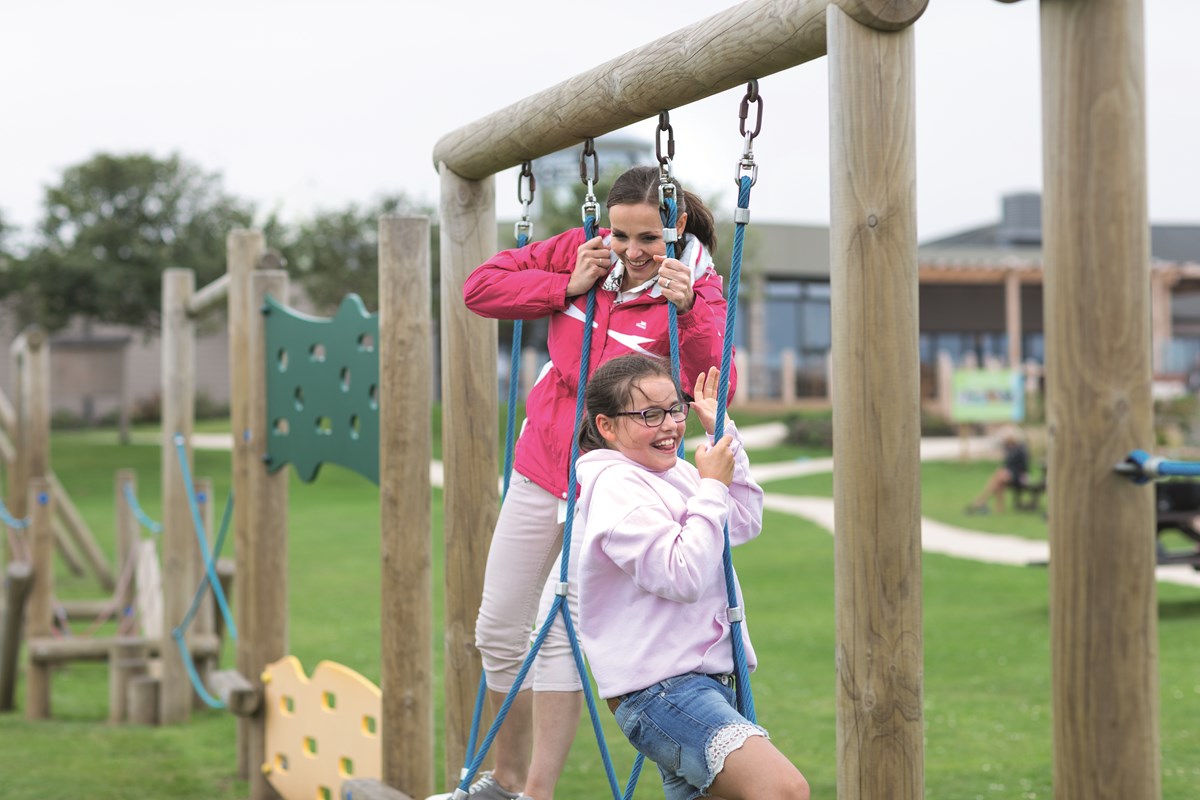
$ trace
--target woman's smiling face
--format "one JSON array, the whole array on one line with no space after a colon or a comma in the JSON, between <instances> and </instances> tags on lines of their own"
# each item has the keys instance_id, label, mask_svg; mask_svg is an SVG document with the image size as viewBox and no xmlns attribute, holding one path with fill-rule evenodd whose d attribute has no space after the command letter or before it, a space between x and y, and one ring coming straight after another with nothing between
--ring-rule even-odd
<instances>
[{"instance_id":1,"label":"woman's smiling face","mask_svg":"<svg viewBox=\"0 0 1200 800\"><path fill-rule=\"evenodd\" d=\"M610 248L624 265L624 275L622 281L622 291L638 286L650 279L657 273L658 265L653 256L666 256L666 243L663 238L663 227L658 206L650 203L618 204L608 209L612 232ZM686 213L679 215L677 228L681 236L686 222Z\"/></svg>"}]
</instances>

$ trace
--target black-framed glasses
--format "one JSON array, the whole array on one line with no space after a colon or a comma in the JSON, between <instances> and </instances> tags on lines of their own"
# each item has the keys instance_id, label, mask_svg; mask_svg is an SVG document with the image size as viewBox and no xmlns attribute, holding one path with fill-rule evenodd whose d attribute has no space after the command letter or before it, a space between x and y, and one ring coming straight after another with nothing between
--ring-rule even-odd
<instances>
[{"instance_id":1,"label":"black-framed glasses","mask_svg":"<svg viewBox=\"0 0 1200 800\"><path fill-rule=\"evenodd\" d=\"M686 421L690 408L689 402L682 402L665 409L654 407L636 411L629 411L617 412L612 416L629 416L640 417L644 425L650 428L655 428L660 426L668 415L676 422Z\"/></svg>"}]
</instances>

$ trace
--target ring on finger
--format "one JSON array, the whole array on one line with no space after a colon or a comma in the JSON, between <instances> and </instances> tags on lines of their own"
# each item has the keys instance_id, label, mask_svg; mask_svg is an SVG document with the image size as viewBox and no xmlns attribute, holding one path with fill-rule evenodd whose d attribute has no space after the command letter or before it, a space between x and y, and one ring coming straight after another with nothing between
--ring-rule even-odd
<instances>
[{"instance_id":1,"label":"ring on finger","mask_svg":"<svg viewBox=\"0 0 1200 800\"><path fill-rule=\"evenodd\" d=\"M669 288L672 279L670 278L665 278L662 284L663 288Z\"/></svg>"}]
</instances>

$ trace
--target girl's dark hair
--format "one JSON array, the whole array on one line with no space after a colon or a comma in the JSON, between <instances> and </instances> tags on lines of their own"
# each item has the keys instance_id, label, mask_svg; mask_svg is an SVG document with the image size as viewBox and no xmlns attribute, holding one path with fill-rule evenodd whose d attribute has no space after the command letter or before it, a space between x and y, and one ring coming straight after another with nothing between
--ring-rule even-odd
<instances>
[{"instance_id":1,"label":"girl's dark hair","mask_svg":"<svg viewBox=\"0 0 1200 800\"><path fill-rule=\"evenodd\" d=\"M636 353L631 353L611 359L599 367L589 379L585 392L586 414L581 424L578 439L581 452L605 448L607 444L598 431L595 418L601 414L611 417L623 411L633 398L633 391L643 379L655 377L666 377L673 380L669 363L663 358ZM676 385L677 394L682 398L682 393Z\"/></svg>"},{"instance_id":2,"label":"girl's dark hair","mask_svg":"<svg viewBox=\"0 0 1200 800\"><path fill-rule=\"evenodd\" d=\"M659 168L652 166L638 166L630 169L617 178L607 196L606 207L611 208L617 205L648 203L658 207L660 178ZM671 182L675 187L677 210L679 214L687 213L686 232L696 236L711 254L715 252L717 245L715 226L712 212L699 197L683 188L677 179L672 178Z\"/></svg>"}]
</instances>

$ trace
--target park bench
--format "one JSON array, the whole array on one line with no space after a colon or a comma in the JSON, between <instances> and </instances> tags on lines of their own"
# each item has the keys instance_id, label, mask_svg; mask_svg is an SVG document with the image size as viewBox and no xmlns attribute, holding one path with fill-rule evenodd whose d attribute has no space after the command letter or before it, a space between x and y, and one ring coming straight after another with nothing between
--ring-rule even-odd
<instances>
[{"instance_id":1,"label":"park bench","mask_svg":"<svg viewBox=\"0 0 1200 800\"><path fill-rule=\"evenodd\" d=\"M1046 489L1046 464L1041 462L1038 474L1028 473L1020 483L1011 486L1013 506L1018 510L1035 512L1040 510L1041 501Z\"/></svg>"},{"instance_id":2,"label":"park bench","mask_svg":"<svg viewBox=\"0 0 1200 800\"><path fill-rule=\"evenodd\" d=\"M1200 483L1192 481L1164 481L1155 484L1156 496L1156 547L1158 564L1189 564L1195 569L1200 570L1200 533L1195 526L1200 514ZM1191 548L1169 549L1164 542L1164 532L1178 532L1190 541Z\"/></svg>"}]
</instances>

